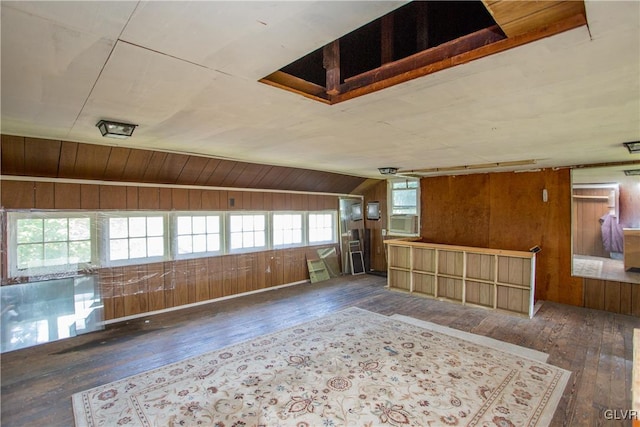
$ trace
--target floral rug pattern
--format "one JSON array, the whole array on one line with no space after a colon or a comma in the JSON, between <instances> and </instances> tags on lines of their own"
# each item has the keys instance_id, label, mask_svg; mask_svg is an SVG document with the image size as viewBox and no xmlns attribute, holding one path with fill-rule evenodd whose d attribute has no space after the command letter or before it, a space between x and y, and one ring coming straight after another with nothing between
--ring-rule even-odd
<instances>
[{"instance_id":1,"label":"floral rug pattern","mask_svg":"<svg viewBox=\"0 0 640 427\"><path fill-rule=\"evenodd\" d=\"M356 308L352 308L301 325L75 394L73 400L76 426L206 426L229 427L285 426L308 427L351 426L541 426L549 423L569 375L567 371L542 362L520 357Z\"/></svg>"}]
</instances>

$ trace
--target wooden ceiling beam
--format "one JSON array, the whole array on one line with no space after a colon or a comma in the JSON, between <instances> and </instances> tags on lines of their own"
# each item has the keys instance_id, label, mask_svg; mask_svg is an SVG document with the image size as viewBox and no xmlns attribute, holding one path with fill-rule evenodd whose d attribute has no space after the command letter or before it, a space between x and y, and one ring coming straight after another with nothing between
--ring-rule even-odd
<instances>
[{"instance_id":1,"label":"wooden ceiling beam","mask_svg":"<svg viewBox=\"0 0 640 427\"><path fill-rule=\"evenodd\" d=\"M337 39L323 47L323 66L326 71L326 93L329 95L336 95L340 93L340 81L341 77L340 62L340 44L339 39Z\"/></svg>"},{"instance_id":2,"label":"wooden ceiling beam","mask_svg":"<svg viewBox=\"0 0 640 427\"><path fill-rule=\"evenodd\" d=\"M364 86L371 85L386 79L406 73L410 73L414 70L439 62L492 43L496 42L505 38L496 25L489 28L481 30L429 49L420 52L374 69L346 79L342 87L341 93L345 93Z\"/></svg>"},{"instance_id":3,"label":"wooden ceiling beam","mask_svg":"<svg viewBox=\"0 0 640 427\"><path fill-rule=\"evenodd\" d=\"M443 59L405 72L400 72L387 78L375 78L375 74L381 70L377 69L354 77L351 82L345 82L345 86L349 84L354 88L347 91L343 90L341 94L332 98L332 104L345 101L423 76L500 52L576 28L587 24L585 15L577 15L519 36L505 38L469 51L458 54L450 58ZM391 63L388 67L393 67L395 63ZM357 82L353 80L360 78Z\"/></svg>"},{"instance_id":4,"label":"wooden ceiling beam","mask_svg":"<svg viewBox=\"0 0 640 427\"><path fill-rule=\"evenodd\" d=\"M381 63L385 64L393 61L394 57L394 14L387 14L381 18Z\"/></svg>"},{"instance_id":5,"label":"wooden ceiling beam","mask_svg":"<svg viewBox=\"0 0 640 427\"><path fill-rule=\"evenodd\" d=\"M304 96L308 98L328 104L330 103L326 95L326 91L325 87L318 85L282 71L277 71L259 80L261 81L259 82Z\"/></svg>"}]
</instances>

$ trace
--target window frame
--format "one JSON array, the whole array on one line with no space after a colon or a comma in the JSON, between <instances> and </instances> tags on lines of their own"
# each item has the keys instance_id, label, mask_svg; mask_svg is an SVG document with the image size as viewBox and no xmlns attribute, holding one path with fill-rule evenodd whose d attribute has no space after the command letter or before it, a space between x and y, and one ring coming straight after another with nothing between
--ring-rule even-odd
<instances>
[{"instance_id":1,"label":"window frame","mask_svg":"<svg viewBox=\"0 0 640 427\"><path fill-rule=\"evenodd\" d=\"M227 253L226 227L225 212L217 211L179 211L170 213L170 218L171 224L170 229L171 237L170 235L171 246L170 250L172 259L178 260L202 258L208 257L221 256ZM193 252L185 254L180 254L178 244L179 235L178 232L178 218L181 217L195 217L201 217L218 216L219 225L220 249L217 251ZM215 233L205 233L205 236L209 234ZM191 233L191 237L195 234Z\"/></svg>"},{"instance_id":2,"label":"window frame","mask_svg":"<svg viewBox=\"0 0 640 427\"><path fill-rule=\"evenodd\" d=\"M265 211L226 211L224 220L225 224L226 254L233 254L266 251L272 249L272 246L270 237L270 217L269 212ZM263 216L265 225L264 230L264 246L258 246L236 248L232 248L232 236L231 217L234 216Z\"/></svg>"},{"instance_id":3,"label":"window frame","mask_svg":"<svg viewBox=\"0 0 640 427\"><path fill-rule=\"evenodd\" d=\"M420 179L408 178L397 178L388 180L388 190L387 195L389 203L387 205L387 226L388 234L392 235L405 237L410 236L412 237L420 235L421 225L421 190ZM416 183L415 191L416 193L416 197L415 214L411 213L394 213L394 190L399 190L404 191L413 189L408 186L408 182ZM415 232L409 233L400 232L392 229L391 225L392 217L415 217ZM395 189L393 184L405 181L407 187Z\"/></svg>"},{"instance_id":4,"label":"window frame","mask_svg":"<svg viewBox=\"0 0 640 427\"><path fill-rule=\"evenodd\" d=\"M307 216L304 211L272 211L269 216L270 243L271 249L279 249L299 247L303 247L308 245L308 221ZM275 215L299 215L301 220L300 234L301 239L300 243L285 243L276 245L274 240L276 235L275 224Z\"/></svg>"},{"instance_id":5,"label":"window frame","mask_svg":"<svg viewBox=\"0 0 640 427\"><path fill-rule=\"evenodd\" d=\"M170 229L169 226L169 213L162 211L123 211L118 213L112 212L101 212L101 219L100 223L102 228L101 239L101 266L110 268L115 267L154 263L167 261L171 259L171 244L169 236ZM111 239L110 226L110 219L117 218L132 218L135 217L163 217L163 249L164 255L160 256L143 257L112 260L110 258L111 241L116 239ZM132 239L129 233L127 239ZM146 238L151 237L145 234ZM154 238L160 236L150 236Z\"/></svg>"},{"instance_id":6,"label":"window frame","mask_svg":"<svg viewBox=\"0 0 640 427\"><path fill-rule=\"evenodd\" d=\"M11 278L22 277L44 277L52 275L77 273L84 270L97 268L100 263L100 259L98 247L98 221L96 212L68 211L32 211L28 212L16 211L9 211L7 214L7 276ZM74 264L64 264L26 268L19 268L18 263L18 248L20 244L17 242L18 236L18 220L25 219L61 219L59 218L70 219L79 218L81 219L88 218L90 222L89 228L90 236L89 240L91 251L91 258L89 262L85 262ZM72 241L67 234L67 243ZM45 244L44 236L40 243ZM67 225L67 233L69 229Z\"/></svg>"},{"instance_id":7,"label":"window frame","mask_svg":"<svg viewBox=\"0 0 640 427\"><path fill-rule=\"evenodd\" d=\"M336 244L338 241L338 233L337 212L334 210L323 210L319 211L308 211L306 216L306 234L307 238L306 243L307 246L314 246L326 244ZM315 241L311 241L310 215L324 215L328 213L331 217L332 229L332 240Z\"/></svg>"},{"instance_id":8,"label":"window frame","mask_svg":"<svg viewBox=\"0 0 640 427\"><path fill-rule=\"evenodd\" d=\"M402 179L393 179L389 180L389 190L388 194L389 200L389 215L407 215L420 216L420 181L417 179L404 178ZM410 213L404 212L394 213L394 209L396 206L394 203L394 191L408 191L410 190L415 190L416 196L415 213ZM406 184L405 188L394 188L394 184L401 183L399 182L403 182ZM414 182L418 185L414 188L408 186L408 182Z\"/></svg>"}]
</instances>

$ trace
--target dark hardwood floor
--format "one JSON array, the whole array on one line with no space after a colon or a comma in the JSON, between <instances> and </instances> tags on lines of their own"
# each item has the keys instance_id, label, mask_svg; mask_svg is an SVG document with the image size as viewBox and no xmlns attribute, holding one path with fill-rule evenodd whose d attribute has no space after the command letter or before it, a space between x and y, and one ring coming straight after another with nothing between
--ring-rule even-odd
<instances>
[{"instance_id":1,"label":"dark hardwood floor","mask_svg":"<svg viewBox=\"0 0 640 427\"><path fill-rule=\"evenodd\" d=\"M3 354L1 361L1 426L73 426L71 395L83 390L287 327L352 306L387 315L398 313L539 350L550 354L548 362L573 372L552 423L553 426L630 425L630 422L604 420L605 409L630 409L633 336L633 328L640 328L640 318L546 302L531 320L480 309L466 307L386 290L384 278L370 275L344 277L314 284L305 284L231 299L118 324L99 332Z\"/></svg>"}]
</instances>

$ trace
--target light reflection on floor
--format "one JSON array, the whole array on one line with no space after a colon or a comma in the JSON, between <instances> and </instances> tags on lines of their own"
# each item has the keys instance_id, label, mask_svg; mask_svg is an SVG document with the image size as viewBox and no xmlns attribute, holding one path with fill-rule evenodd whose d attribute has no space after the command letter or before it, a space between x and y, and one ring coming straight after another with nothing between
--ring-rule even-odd
<instances>
[{"instance_id":1,"label":"light reflection on floor","mask_svg":"<svg viewBox=\"0 0 640 427\"><path fill-rule=\"evenodd\" d=\"M72 278L56 279L0 287L1 329L1 352L6 352L74 336L103 328L102 316L103 308L97 282L93 276L81 276Z\"/></svg>"}]
</instances>

